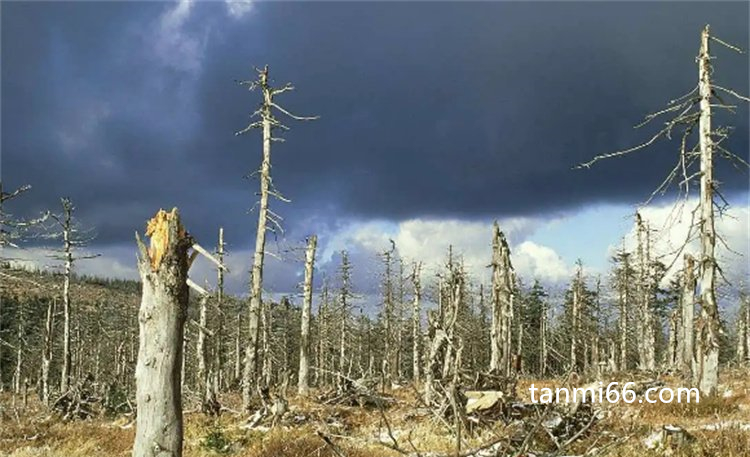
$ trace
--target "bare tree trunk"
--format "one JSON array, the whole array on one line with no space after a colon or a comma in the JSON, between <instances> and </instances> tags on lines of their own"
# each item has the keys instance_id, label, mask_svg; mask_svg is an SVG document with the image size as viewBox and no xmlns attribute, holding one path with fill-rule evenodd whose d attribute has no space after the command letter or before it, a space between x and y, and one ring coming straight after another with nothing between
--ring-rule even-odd
<instances>
[{"instance_id":1,"label":"bare tree trunk","mask_svg":"<svg viewBox=\"0 0 750 457\"><path fill-rule=\"evenodd\" d=\"M625 251L623 246L623 259L618 281L618 285L620 289L619 323L620 359L619 371L627 371L628 367L628 362L627 358L628 352L628 316L630 299L628 275L629 273L629 254Z\"/></svg>"},{"instance_id":2,"label":"bare tree trunk","mask_svg":"<svg viewBox=\"0 0 750 457\"><path fill-rule=\"evenodd\" d=\"M638 246L638 267L637 293L638 307L637 332L639 363L639 370L655 370L654 347L655 343L654 339L653 318L650 304L652 288L651 283L649 249L649 236L648 227L643 220L640 213L636 213L636 226Z\"/></svg>"},{"instance_id":3,"label":"bare tree trunk","mask_svg":"<svg viewBox=\"0 0 750 457\"><path fill-rule=\"evenodd\" d=\"M699 135L701 177L700 182L700 237L701 241L700 278L700 291L701 315L698 327L698 334L701 341L701 352L698 356L699 373L699 388L704 395L712 395L716 393L718 385L719 333L720 326L718 310L715 294L716 265L715 249L716 237L714 221L713 198L714 189L713 164L714 144L711 137L711 104L712 90L710 77L711 71L709 48L709 28L707 25L702 32L700 52L698 58L700 106Z\"/></svg>"},{"instance_id":4,"label":"bare tree trunk","mask_svg":"<svg viewBox=\"0 0 750 457\"><path fill-rule=\"evenodd\" d=\"M420 349L421 327L421 285L420 281L421 269L421 263L415 263L413 267L412 278L413 287L414 291L413 296L412 321L412 361L413 379L416 384L420 379Z\"/></svg>"},{"instance_id":5,"label":"bare tree trunk","mask_svg":"<svg viewBox=\"0 0 750 457\"><path fill-rule=\"evenodd\" d=\"M187 273L188 269L188 250L191 244L189 237L181 224L178 211L175 207L170 213L160 210L148 224L146 235L151 237L149 249L137 238L140 255L138 265L142 286L142 297L139 315L140 338L136 372L137 425L133 453L133 457L154 457L167 455L177 457L182 456L183 428L181 390L181 370L182 366L184 325L187 313L188 299Z\"/></svg>"},{"instance_id":6,"label":"bare tree trunk","mask_svg":"<svg viewBox=\"0 0 750 457\"><path fill-rule=\"evenodd\" d=\"M317 243L317 235L312 235L308 239L305 262L305 270L303 294L303 304L301 316L300 353L298 380L298 393L305 396L309 394L309 366L310 340L310 324L312 304L313 278L315 254Z\"/></svg>"},{"instance_id":7,"label":"bare tree trunk","mask_svg":"<svg viewBox=\"0 0 750 457\"><path fill-rule=\"evenodd\" d=\"M215 356L215 389L217 392L221 389L224 382L225 356L224 328L225 326L223 309L224 305L224 246L225 248L223 227L219 227L217 254L217 259L220 265L217 269L217 297L216 306L217 310L216 329L214 340Z\"/></svg>"},{"instance_id":8,"label":"bare tree trunk","mask_svg":"<svg viewBox=\"0 0 750 457\"><path fill-rule=\"evenodd\" d=\"M72 206L67 199L63 199L64 221L63 220L64 264L63 305L63 351L60 389L63 394L68 391L71 373L71 336L70 332L71 320L70 284L71 280L73 258L72 254L71 233L71 220Z\"/></svg>"},{"instance_id":9,"label":"bare tree trunk","mask_svg":"<svg viewBox=\"0 0 750 457\"><path fill-rule=\"evenodd\" d=\"M644 223L646 242L646 253L645 257L646 263L646 286L644 290L645 294L644 298L645 324L644 331L646 343L645 351L646 357L646 365L647 369L652 371L656 370L656 356L655 352L656 344L656 321L656 317L651 304L656 298L657 279L653 275L651 248L651 231L648 223Z\"/></svg>"},{"instance_id":10,"label":"bare tree trunk","mask_svg":"<svg viewBox=\"0 0 750 457\"><path fill-rule=\"evenodd\" d=\"M240 84L248 85L250 89L261 88L263 100L260 108L256 113L262 119L252 123L236 134L241 134L258 127L262 128L263 136L263 157L260 169L260 194L258 220L256 235L256 241L251 274L251 282L249 316L249 335L244 367L242 388L243 410L249 411L253 380L253 372L257 375L258 335L260 315L262 304L262 288L266 233L269 221L279 229L279 217L269 212L268 202L271 195L283 200L285 199L273 188L271 180L271 142L280 139L272 137L272 129L288 129L274 117L274 108L294 120L313 120L317 117L303 117L294 115L274 102L274 96L293 89L292 85L288 84L280 88L274 88L270 86L268 65L263 70L258 70L258 79L253 81L244 81Z\"/></svg>"},{"instance_id":11,"label":"bare tree trunk","mask_svg":"<svg viewBox=\"0 0 750 457\"><path fill-rule=\"evenodd\" d=\"M678 342L679 341L678 334L681 328L678 322L678 310L674 310L669 317L669 335L667 357L666 364L667 368L673 368L677 366L677 354L679 353Z\"/></svg>"},{"instance_id":12,"label":"bare tree trunk","mask_svg":"<svg viewBox=\"0 0 750 457\"><path fill-rule=\"evenodd\" d=\"M685 254L684 259L682 285L682 293L680 303L681 316L680 329L678 345L678 367L689 380L693 377L692 371L695 360L694 342L695 336L695 291L696 287L695 268L695 263L693 257L689 254Z\"/></svg>"},{"instance_id":13,"label":"bare tree trunk","mask_svg":"<svg viewBox=\"0 0 750 457\"><path fill-rule=\"evenodd\" d=\"M270 341L273 323L272 320L272 304L267 301L261 304L261 335L262 363L261 378L267 387L271 385L273 368L270 347Z\"/></svg>"},{"instance_id":14,"label":"bare tree trunk","mask_svg":"<svg viewBox=\"0 0 750 457\"><path fill-rule=\"evenodd\" d=\"M197 376L198 380L197 385L197 390L203 398L202 402L205 407L205 397L209 380L208 379L207 358L208 354L207 341L207 327L208 323L207 314L208 295L203 295L200 299L198 334L196 344L197 362L198 368Z\"/></svg>"},{"instance_id":15,"label":"bare tree trunk","mask_svg":"<svg viewBox=\"0 0 750 457\"><path fill-rule=\"evenodd\" d=\"M16 366L13 379L14 387L14 394L18 395L21 391L22 385L22 373L23 357L25 342L25 332L23 315L19 308L19 314L17 330L17 341Z\"/></svg>"},{"instance_id":16,"label":"bare tree trunk","mask_svg":"<svg viewBox=\"0 0 750 457\"><path fill-rule=\"evenodd\" d=\"M52 364L52 341L54 340L55 322L55 309L57 306L57 299L52 298L47 305L47 318L44 327L44 349L42 353L42 400L46 406L49 406L50 394L49 374L50 367Z\"/></svg>"},{"instance_id":17,"label":"bare tree trunk","mask_svg":"<svg viewBox=\"0 0 750 457\"><path fill-rule=\"evenodd\" d=\"M742 364L745 362L746 334L747 329L746 324L744 317L744 307L740 309L737 321L737 337L736 356L738 364Z\"/></svg>"},{"instance_id":18,"label":"bare tree trunk","mask_svg":"<svg viewBox=\"0 0 750 457\"><path fill-rule=\"evenodd\" d=\"M242 313L238 313L237 318L237 330L235 342L235 361L234 374L235 380L240 381L242 375L241 371L242 351L241 341L242 317Z\"/></svg>"},{"instance_id":19,"label":"bare tree trunk","mask_svg":"<svg viewBox=\"0 0 750 457\"><path fill-rule=\"evenodd\" d=\"M490 371L497 371L507 376L510 372L512 326L513 316L513 295L512 266L510 260L510 252L507 242L496 221L493 225L493 253L492 266L493 270L492 281L492 325L490 334L491 340L491 352Z\"/></svg>"},{"instance_id":20,"label":"bare tree trunk","mask_svg":"<svg viewBox=\"0 0 750 457\"><path fill-rule=\"evenodd\" d=\"M579 285L580 279L580 265L578 271L573 287L572 294L572 317L571 315L572 322L570 352L570 361L572 371L578 371L578 361L577 357L578 349L578 339L580 332L579 326L580 320L579 312L580 308Z\"/></svg>"},{"instance_id":21,"label":"bare tree trunk","mask_svg":"<svg viewBox=\"0 0 750 457\"><path fill-rule=\"evenodd\" d=\"M548 348L547 338L548 326L548 313L546 301L542 300L542 305L540 321L540 365L539 370L542 377L546 375L547 370Z\"/></svg>"},{"instance_id":22,"label":"bare tree trunk","mask_svg":"<svg viewBox=\"0 0 750 457\"><path fill-rule=\"evenodd\" d=\"M246 350L242 393L244 410L249 411L252 392L253 374L257 369L259 322L262 304L262 291L263 271L268 213L268 202L270 190L271 150L273 114L272 116L273 91L268 84L268 68L260 73L260 82L263 93L262 117L263 145L263 157L260 172L260 196L255 248L251 276L250 306L249 310L248 329L249 338Z\"/></svg>"}]
</instances>

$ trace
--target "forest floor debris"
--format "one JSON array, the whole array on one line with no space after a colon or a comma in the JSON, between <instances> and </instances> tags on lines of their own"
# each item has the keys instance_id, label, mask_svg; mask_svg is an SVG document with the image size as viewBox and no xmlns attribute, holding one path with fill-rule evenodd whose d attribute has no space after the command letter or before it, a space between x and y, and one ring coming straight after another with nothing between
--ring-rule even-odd
<instances>
[{"instance_id":1,"label":"forest floor debris","mask_svg":"<svg viewBox=\"0 0 750 457\"><path fill-rule=\"evenodd\" d=\"M507 418L483 417L461 432L460 456L491 457L514 455L545 457L557 456L654 457L668 454L674 457L711 456L734 457L750 455L750 415L744 405L750 405L750 382L747 371L727 371L721 383L732 390L733 395L701 400L700 404L676 404L552 405L531 405L527 387L532 380L520 380L517 395L506 407ZM200 413L196 405L186 404L185 457L202 457L224 455L242 457L279 456L341 457L320 436L325 435L344 457L392 457L406 454L415 457L444 457L456 455L456 433L422 405L414 389L405 386L384 394L373 388L367 393L391 399L382 409L372 405L360 407L356 401L351 403L327 404L326 392L313 392L309 398L289 396L288 411L275 427L270 427L269 415L257 430L239 427L248 418L226 411L218 417L209 417ZM60 421L62 414L50 415L31 393L28 407L13 409L10 394L0 395L0 457L48 456L53 457L128 456L132 447L134 430L132 414L113 417L96 415L84 420ZM224 394L220 401L231 410L239 411L240 396ZM533 380L538 385L558 386L557 380ZM659 379L667 386L677 385L678 379L666 377ZM393 450L393 436L402 452ZM488 398L501 397L492 393ZM679 437L683 429L686 438Z\"/></svg>"}]
</instances>

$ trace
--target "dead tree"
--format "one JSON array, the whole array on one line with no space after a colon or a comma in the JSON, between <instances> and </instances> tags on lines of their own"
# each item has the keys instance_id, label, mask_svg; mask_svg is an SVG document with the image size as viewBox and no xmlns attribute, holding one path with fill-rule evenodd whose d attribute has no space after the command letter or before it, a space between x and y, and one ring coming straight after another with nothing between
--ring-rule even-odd
<instances>
[{"instance_id":1,"label":"dead tree","mask_svg":"<svg viewBox=\"0 0 750 457\"><path fill-rule=\"evenodd\" d=\"M638 304L637 332L639 363L639 369L652 371L656 369L655 359L655 339L654 318L651 305L652 277L650 270L651 261L650 256L650 235L648 223L644 222L639 212L636 212L637 249L638 261L638 279L636 283Z\"/></svg>"},{"instance_id":2,"label":"dead tree","mask_svg":"<svg viewBox=\"0 0 750 457\"><path fill-rule=\"evenodd\" d=\"M338 299L340 308L339 325L339 361L338 366L339 374L343 375L346 371L346 367L348 363L350 364L353 357L349 356L347 349L347 344L348 338L351 333L350 324L350 313L352 294L351 282L352 268L347 251L342 251L341 256L341 265L339 270L340 280L340 286ZM330 330L330 316L326 316L326 328ZM326 297L328 289L324 290ZM343 379L339 376L338 379Z\"/></svg>"},{"instance_id":3,"label":"dead tree","mask_svg":"<svg viewBox=\"0 0 750 457\"><path fill-rule=\"evenodd\" d=\"M136 233L136 238L139 251L138 267L142 284L142 297L139 314L140 338L136 376L137 425L133 453L133 457L154 457L166 455L177 457L182 455L183 430L181 388L181 377L184 327L188 304L188 251L192 243L180 220L176 207L169 214L161 209L147 225L146 236L150 236L150 246L148 250Z\"/></svg>"},{"instance_id":4,"label":"dead tree","mask_svg":"<svg viewBox=\"0 0 750 457\"><path fill-rule=\"evenodd\" d=\"M47 306L44 333L44 338L42 358L41 376L42 400L45 406L49 406L51 392L50 385L50 371L53 353L54 329L54 316L56 312L56 308L57 300L54 298L48 301Z\"/></svg>"},{"instance_id":5,"label":"dead tree","mask_svg":"<svg viewBox=\"0 0 750 457\"><path fill-rule=\"evenodd\" d=\"M582 265L579 259L577 263L576 275L571 288L572 297L571 320L570 356L571 370L578 371L578 345L581 332L581 319L582 297L581 297L583 278L582 277Z\"/></svg>"},{"instance_id":6,"label":"dead tree","mask_svg":"<svg viewBox=\"0 0 750 457\"><path fill-rule=\"evenodd\" d=\"M392 262L396 247L394 242L391 239L391 249L384 251L381 255L383 260L384 268L381 282L382 286L383 308L384 342L385 348L382 369L384 385L389 389L397 373L396 366L395 334L396 326L394 320L394 298L392 278Z\"/></svg>"},{"instance_id":7,"label":"dead tree","mask_svg":"<svg viewBox=\"0 0 750 457\"><path fill-rule=\"evenodd\" d=\"M718 184L714 177L714 159L717 154L744 169L750 167L746 160L726 149L722 144L728 137L731 129L724 127L711 127L716 110L734 111L735 106L726 103L719 94L724 94L745 102L750 101L748 97L714 83L709 43L713 41L732 50L742 52L738 48L710 35L710 29L707 24L701 34L699 54L697 58L698 70L698 84L688 93L669 102L666 108L647 116L641 126L664 114L677 114L674 118L667 121L663 127L646 142L628 149L600 155L578 166L587 168L599 160L623 156L650 146L663 137L671 138L672 131L682 129L680 152L676 165L651 195L646 203L650 202L657 194L664 194L676 179L683 178L677 183L682 193L688 197L691 183L699 179L700 194L697 207L692 213L693 219L685 241L677 253L681 253L685 246L694 239L694 228L698 231L700 246L700 255L697 262L699 270L701 312L696 324L697 344L695 382L704 395L710 395L716 392L718 385L718 366L720 323L716 297L716 275L718 270L715 252L717 238L721 240L715 230L715 220L716 210L721 215L729 205L718 191ZM699 137L693 148L689 145L694 132ZM693 221L697 213L698 221ZM699 170L695 172L697 162Z\"/></svg>"},{"instance_id":8,"label":"dead tree","mask_svg":"<svg viewBox=\"0 0 750 457\"><path fill-rule=\"evenodd\" d=\"M224 285L224 262L225 252L224 231L222 226L219 229L216 257L220 264L217 268L216 307L216 313L217 317L214 349L215 347L215 363L214 374L216 378L214 382L216 390L220 390L224 379L225 358L224 349L224 302L225 298Z\"/></svg>"},{"instance_id":9,"label":"dead tree","mask_svg":"<svg viewBox=\"0 0 750 457\"><path fill-rule=\"evenodd\" d=\"M71 336L72 308L70 290L74 261L95 258L99 255L75 256L74 251L86 246L93 238L89 232L81 230L73 220L73 215L75 208L69 198L61 198L62 214L48 214L56 225L53 232L44 237L54 239L62 239L63 244L62 251L54 257L63 261L64 268L63 283L63 347L60 389L63 394L68 391L71 380L72 371L71 358Z\"/></svg>"},{"instance_id":10,"label":"dead tree","mask_svg":"<svg viewBox=\"0 0 750 457\"><path fill-rule=\"evenodd\" d=\"M619 371L625 371L628 369L628 339L630 331L629 326L629 318L631 302L630 286L632 273L630 259L631 254L625 250L623 241L623 247L614 258L614 262L618 265L615 274L615 282L618 294L618 327L619 349Z\"/></svg>"},{"instance_id":11,"label":"dead tree","mask_svg":"<svg viewBox=\"0 0 750 457\"><path fill-rule=\"evenodd\" d=\"M298 393L306 396L309 392L309 372L310 336L310 325L312 302L313 282L313 278L315 254L317 243L317 236L313 235L308 238L305 259L305 268L303 294L303 304L301 316L300 353L298 380Z\"/></svg>"},{"instance_id":12,"label":"dead tree","mask_svg":"<svg viewBox=\"0 0 750 457\"><path fill-rule=\"evenodd\" d=\"M696 284L694 258L687 252L684 256L682 276L682 291L680 299L680 326L678 341L677 366L682 372L685 377L689 379L693 378L693 369L695 362L694 349L695 329L695 296Z\"/></svg>"},{"instance_id":13,"label":"dead tree","mask_svg":"<svg viewBox=\"0 0 750 457\"><path fill-rule=\"evenodd\" d=\"M492 265L492 323L490 336L491 342L491 352L490 371L498 372L506 376L510 374L512 328L513 322L513 282L512 278L513 268L510 259L510 250L504 235L496 220L493 226L493 240L492 244L493 250Z\"/></svg>"},{"instance_id":14,"label":"dead tree","mask_svg":"<svg viewBox=\"0 0 750 457\"><path fill-rule=\"evenodd\" d=\"M277 119L275 112L277 111L295 120L314 120L318 117L302 117L293 114L275 102L275 97L295 88L290 83L278 88L272 87L269 77L269 70L267 65L262 69L256 69L258 76L256 80L241 81L240 84L248 87L250 91L260 89L262 93L262 101L259 108L252 115L261 119L252 122L246 127L235 134L242 134L256 128L262 129L263 156L259 172L260 178L260 195L255 247L250 281L251 285L248 326L249 332L242 386L243 409L249 412L253 381L253 373L257 371L258 334L262 300L262 289L266 234L267 230L281 230L281 218L269 209L269 197L273 196L283 201L288 201L273 186L271 175L271 146L274 141L283 141L283 137L273 136L273 131L289 129Z\"/></svg>"},{"instance_id":15,"label":"dead tree","mask_svg":"<svg viewBox=\"0 0 750 457\"><path fill-rule=\"evenodd\" d=\"M420 350L421 328L421 285L420 281L421 269L421 262L415 262L413 265L412 275L411 276L413 288L412 326L412 359L413 371L412 375L415 382L419 382L420 378Z\"/></svg>"}]
</instances>

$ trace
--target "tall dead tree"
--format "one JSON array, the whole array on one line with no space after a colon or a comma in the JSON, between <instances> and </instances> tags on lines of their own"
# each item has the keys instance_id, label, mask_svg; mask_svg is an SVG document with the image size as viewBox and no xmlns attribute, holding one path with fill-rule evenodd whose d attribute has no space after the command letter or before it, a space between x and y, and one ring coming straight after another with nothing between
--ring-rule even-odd
<instances>
[{"instance_id":1,"label":"tall dead tree","mask_svg":"<svg viewBox=\"0 0 750 457\"><path fill-rule=\"evenodd\" d=\"M310 325L312 301L314 262L317 243L317 235L311 235L307 241L307 247L305 257L305 267L303 293L303 304L301 318L300 353L298 379L298 393L306 396L309 392L309 371L310 339Z\"/></svg>"},{"instance_id":2,"label":"tall dead tree","mask_svg":"<svg viewBox=\"0 0 750 457\"><path fill-rule=\"evenodd\" d=\"M696 227L699 235L700 255L698 259L701 311L696 323L697 345L695 382L704 395L714 394L718 386L718 372L720 321L716 298L716 282L717 264L715 249L718 236L715 229L715 217L717 210L720 216L729 206L719 193L717 182L714 178L714 159L717 154L739 167L750 168L748 161L726 149L722 144L728 137L731 129L727 127L715 127L711 125L719 109L733 112L736 107L725 102L719 94L725 94L745 102L750 101L748 97L714 83L712 60L709 47L711 40L736 52L741 50L711 35L707 24L701 34L699 53L696 60L698 65L698 84L690 92L669 102L666 108L646 116L642 126L665 114L677 114L673 118L665 122L664 127L644 143L628 149L600 155L578 166L587 168L599 160L626 155L647 147L663 137L670 138L675 129L682 129L680 152L676 165L651 195L646 203L650 202L657 194L664 194L672 183L677 179L680 190L688 197L691 183L698 179L700 191L697 208L692 214L698 214L699 221L691 223L683 248L694 238ZM693 140L693 134L697 134L697 141Z\"/></svg>"},{"instance_id":3,"label":"tall dead tree","mask_svg":"<svg viewBox=\"0 0 750 457\"><path fill-rule=\"evenodd\" d=\"M214 382L217 391L220 389L223 382L225 365L224 342L224 328L225 324L224 313L225 298L224 283L224 265L225 251L224 232L223 227L219 227L218 242L216 253L216 257L220 264L217 268L216 307L216 313L217 317L215 337L215 358L214 356L215 363L214 374L216 378Z\"/></svg>"},{"instance_id":4,"label":"tall dead tree","mask_svg":"<svg viewBox=\"0 0 750 457\"><path fill-rule=\"evenodd\" d=\"M420 280L421 272L421 262L414 262L411 276L413 288L412 326L412 377L415 382L419 382L420 378L420 351L421 329L421 284Z\"/></svg>"},{"instance_id":5,"label":"tall dead tree","mask_svg":"<svg viewBox=\"0 0 750 457\"><path fill-rule=\"evenodd\" d=\"M236 135L242 134L256 128L262 129L263 156L259 171L260 183L260 195L255 247L250 281L251 285L248 325L249 335L244 368L242 387L243 409L249 412L253 381L253 374L257 374L257 363L259 324L262 302L263 269L264 263L266 235L267 230L281 230L281 218L269 209L269 197L273 196L283 201L288 201L273 187L271 175L271 142L283 141L283 137L273 136L273 131L289 129L279 121L275 114L276 110L295 120L314 120L318 117L301 117L293 114L276 103L275 97L295 88L289 83L279 88L272 87L269 77L269 69L267 65L262 69L256 69L258 74L257 79L239 82L250 90L260 89L262 96L262 102L252 116L261 118L252 122L245 128L237 132Z\"/></svg>"},{"instance_id":6,"label":"tall dead tree","mask_svg":"<svg viewBox=\"0 0 750 457\"><path fill-rule=\"evenodd\" d=\"M573 371L578 371L579 362L578 358L579 348L579 340L581 336L582 313L583 299L582 294L583 288L582 264L579 258L577 265L576 274L571 286L572 302L571 312L570 358L570 364Z\"/></svg>"},{"instance_id":7,"label":"tall dead tree","mask_svg":"<svg viewBox=\"0 0 750 457\"><path fill-rule=\"evenodd\" d=\"M50 218L54 221L57 227L46 238L62 239L63 245L62 250L54 257L63 261L64 270L63 277L63 347L60 389L63 394L68 391L72 374L71 355L71 335L72 309L70 289L74 263L79 260L95 258L99 255L75 256L74 251L86 246L93 238L90 234L79 229L73 219L75 208L69 198L61 198L62 214L49 214Z\"/></svg>"},{"instance_id":8,"label":"tall dead tree","mask_svg":"<svg viewBox=\"0 0 750 457\"><path fill-rule=\"evenodd\" d=\"M169 214L161 209L147 225L146 236L150 236L150 246L148 250L136 233L136 238L139 251L138 268L142 284L142 296L139 314L140 337L136 375L137 426L133 452L133 457L181 456L183 436L181 378L184 326L187 314L188 300L188 251L192 243L180 220L176 207Z\"/></svg>"},{"instance_id":9,"label":"tall dead tree","mask_svg":"<svg viewBox=\"0 0 750 457\"><path fill-rule=\"evenodd\" d=\"M383 308L384 341L385 347L382 369L384 384L388 389L396 376L397 372L396 361L396 349L395 332L396 328L394 306L394 290L392 278L392 267L393 255L395 252L395 243L391 240L391 249L384 251L381 255L383 260L384 268L381 282L382 286Z\"/></svg>"},{"instance_id":10,"label":"tall dead tree","mask_svg":"<svg viewBox=\"0 0 750 457\"><path fill-rule=\"evenodd\" d=\"M347 251L342 251L341 256L341 263L339 271L340 279L340 287L338 296L339 306L339 361L338 366L339 374L344 374L353 357L350 356L347 350L347 344L348 338L351 333L350 324L350 313L352 294L352 287L351 282L352 268ZM326 328L330 330L331 321L328 321ZM324 288L326 299L327 303L327 288ZM326 315L326 320L330 317Z\"/></svg>"},{"instance_id":11,"label":"tall dead tree","mask_svg":"<svg viewBox=\"0 0 750 457\"><path fill-rule=\"evenodd\" d=\"M496 220L493 225L492 258L492 323L490 336L491 340L491 351L490 370L507 376L510 372L512 328L513 320L513 292L514 286L512 277L513 269L510 259L510 250L504 235Z\"/></svg>"}]
</instances>

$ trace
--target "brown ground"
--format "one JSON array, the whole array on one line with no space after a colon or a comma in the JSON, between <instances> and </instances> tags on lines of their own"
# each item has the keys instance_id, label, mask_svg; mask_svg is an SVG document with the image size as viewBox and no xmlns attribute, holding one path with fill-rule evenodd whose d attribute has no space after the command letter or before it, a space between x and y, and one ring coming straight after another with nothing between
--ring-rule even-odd
<instances>
[{"instance_id":1,"label":"brown ground","mask_svg":"<svg viewBox=\"0 0 750 457\"><path fill-rule=\"evenodd\" d=\"M631 404L603 405L609 416L594 425L584 437L565 450L564 455L598 455L615 457L686 456L727 457L750 456L750 371L728 370L722 374L721 396L714 399L704 399L698 404ZM336 457L334 452L315 432L322 429L348 457L385 457L399 454L377 443L379 438L390 442L380 411L351 407L324 407L313 400L290 399L290 409L283 426L267 432L241 429L241 419L228 411L216 420L195 412L186 412L185 457L228 455L240 457L272 456L285 457ZM0 395L0 457L40 457L129 456L135 431L129 418L88 420L65 423L45 412L32 400L26 410L14 409L8 394ZM455 452L455 436L429 413L418 408L413 388L405 387L392 392L398 403L385 412L401 448L412 450L412 443L423 455L428 451ZM648 450L642 440L666 424L678 425L689 429L696 439L692 444L673 449ZM464 449L513 433L514 426L498 422L473 433L464 445ZM720 423L728 424L718 430L701 430L700 426ZM518 393L528 396L528 381L520 383ZM235 406L237 398L223 398L224 404ZM535 381L536 386L554 386L555 382ZM667 386L678 386L676 379L664 378ZM540 437L537 447L550 446L549 442ZM748 424L743 431L738 424Z\"/></svg>"}]
</instances>

